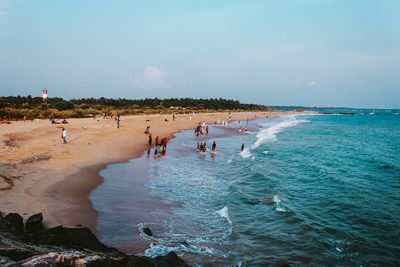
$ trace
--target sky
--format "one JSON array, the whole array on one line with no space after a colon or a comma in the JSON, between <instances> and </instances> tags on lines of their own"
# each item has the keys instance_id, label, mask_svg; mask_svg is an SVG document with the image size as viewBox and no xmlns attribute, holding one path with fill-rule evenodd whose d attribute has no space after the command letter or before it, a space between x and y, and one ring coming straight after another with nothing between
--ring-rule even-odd
<instances>
[{"instance_id":1,"label":"sky","mask_svg":"<svg viewBox=\"0 0 400 267\"><path fill-rule=\"evenodd\" d=\"M270 105L289 105L382 108L400 108L400 0L204 0L200 1L174 0L150 1L118 0L111 1L77 0L0 0L0 95L27 95L40 96L42 88L48 88L50 97L77 98L88 97L136 98L155 97L161 98L178 97L210 98L219 97L239 100L243 102Z\"/></svg>"}]
</instances>

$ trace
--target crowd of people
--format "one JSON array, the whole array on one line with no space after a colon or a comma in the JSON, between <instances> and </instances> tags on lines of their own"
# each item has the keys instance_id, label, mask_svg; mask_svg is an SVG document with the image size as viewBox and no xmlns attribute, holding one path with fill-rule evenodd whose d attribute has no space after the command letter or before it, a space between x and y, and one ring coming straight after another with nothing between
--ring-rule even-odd
<instances>
[{"instance_id":1,"label":"crowd of people","mask_svg":"<svg viewBox=\"0 0 400 267\"><path fill-rule=\"evenodd\" d=\"M156 136L153 143L153 138L151 133L150 132L150 127L149 125L146 129L147 133L149 134L148 139L148 147L147 156L150 157L151 152L151 148L152 148L154 144L154 155L155 159L156 157L165 156L168 142L168 139L165 137L160 139L159 136Z\"/></svg>"},{"instance_id":2,"label":"crowd of people","mask_svg":"<svg viewBox=\"0 0 400 267\"><path fill-rule=\"evenodd\" d=\"M209 129L208 124L207 126L204 120L203 122L199 123L199 125L195 128L194 132L196 136L202 135L203 134L208 135L209 131Z\"/></svg>"}]
</instances>

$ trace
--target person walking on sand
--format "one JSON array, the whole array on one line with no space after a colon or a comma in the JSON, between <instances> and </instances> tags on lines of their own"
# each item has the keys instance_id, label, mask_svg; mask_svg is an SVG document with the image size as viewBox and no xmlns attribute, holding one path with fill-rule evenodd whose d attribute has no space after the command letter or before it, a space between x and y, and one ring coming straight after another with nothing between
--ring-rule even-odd
<instances>
[{"instance_id":1,"label":"person walking on sand","mask_svg":"<svg viewBox=\"0 0 400 267\"><path fill-rule=\"evenodd\" d=\"M66 144L67 144L67 139L66 141L67 136L67 132L65 128L63 126L62 131L62 135L63 143Z\"/></svg>"},{"instance_id":2,"label":"person walking on sand","mask_svg":"<svg viewBox=\"0 0 400 267\"><path fill-rule=\"evenodd\" d=\"M120 128L120 116L118 113L117 118L117 128Z\"/></svg>"},{"instance_id":3,"label":"person walking on sand","mask_svg":"<svg viewBox=\"0 0 400 267\"><path fill-rule=\"evenodd\" d=\"M156 136L155 141L155 146L158 146L159 142L159 138L160 137Z\"/></svg>"},{"instance_id":4,"label":"person walking on sand","mask_svg":"<svg viewBox=\"0 0 400 267\"><path fill-rule=\"evenodd\" d=\"M150 147L152 144L152 136L153 135L149 134L148 143Z\"/></svg>"}]
</instances>

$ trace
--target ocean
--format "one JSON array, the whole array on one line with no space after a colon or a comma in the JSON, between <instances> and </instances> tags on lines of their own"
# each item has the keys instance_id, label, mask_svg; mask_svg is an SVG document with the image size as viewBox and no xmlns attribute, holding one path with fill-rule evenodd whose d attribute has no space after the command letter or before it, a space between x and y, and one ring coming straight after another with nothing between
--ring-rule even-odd
<instances>
[{"instance_id":1,"label":"ocean","mask_svg":"<svg viewBox=\"0 0 400 267\"><path fill-rule=\"evenodd\" d=\"M289 264L295 266L400 266L400 115L398 110L330 109L320 109L321 115L306 115L254 120L249 122L231 122L227 127L215 126L210 127L210 136L197 138L192 131L181 131L170 143L165 157L155 159L144 156L126 163L109 165L101 174L105 182L92 192L91 200L99 215L98 230L103 241L110 245L121 247L140 239L148 241L149 247L143 248L143 255L154 257L174 251L194 266L271 266ZM131 194L138 185L133 182L139 178L152 198L166 205L151 205L143 217L133 214L139 197ZM217 153L201 155L196 151L196 143L206 141L209 147L214 140L217 145ZM152 229L153 236L144 235L143 226ZM240 133L236 130L246 125L249 131ZM243 143L246 149L239 150Z\"/></svg>"}]
</instances>

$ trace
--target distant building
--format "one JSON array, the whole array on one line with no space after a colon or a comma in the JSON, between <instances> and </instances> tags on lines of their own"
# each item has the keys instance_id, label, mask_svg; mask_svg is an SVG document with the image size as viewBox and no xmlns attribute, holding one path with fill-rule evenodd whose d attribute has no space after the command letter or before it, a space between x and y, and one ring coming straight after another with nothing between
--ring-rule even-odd
<instances>
[{"instance_id":1,"label":"distant building","mask_svg":"<svg viewBox=\"0 0 400 267\"><path fill-rule=\"evenodd\" d=\"M48 90L44 88L42 91L42 98L44 102L46 102L48 97Z\"/></svg>"}]
</instances>

